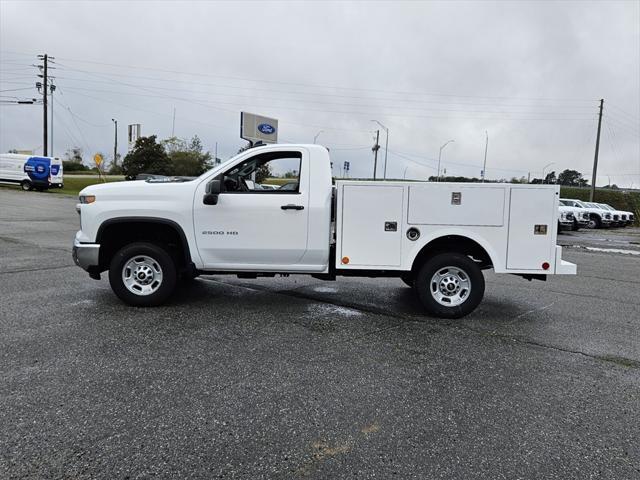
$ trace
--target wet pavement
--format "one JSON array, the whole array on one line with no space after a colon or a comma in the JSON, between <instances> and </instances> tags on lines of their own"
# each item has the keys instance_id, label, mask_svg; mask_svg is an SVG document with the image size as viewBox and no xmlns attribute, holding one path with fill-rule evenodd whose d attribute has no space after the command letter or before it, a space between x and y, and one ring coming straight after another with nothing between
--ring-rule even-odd
<instances>
[{"instance_id":1,"label":"wet pavement","mask_svg":"<svg viewBox=\"0 0 640 480\"><path fill-rule=\"evenodd\" d=\"M169 306L139 310L122 305L113 295L106 280L94 281L71 263L70 246L78 221L73 198L0 188L0 478L390 478L639 478L640 474L640 257L614 250L637 250L638 229L587 231L561 235L565 258L578 264L578 277L553 277L542 283L488 272L485 300L473 314L456 322L425 317L411 289L395 279L344 279L328 283L302 276L248 281L228 276L204 277L180 290Z\"/></svg>"}]
</instances>

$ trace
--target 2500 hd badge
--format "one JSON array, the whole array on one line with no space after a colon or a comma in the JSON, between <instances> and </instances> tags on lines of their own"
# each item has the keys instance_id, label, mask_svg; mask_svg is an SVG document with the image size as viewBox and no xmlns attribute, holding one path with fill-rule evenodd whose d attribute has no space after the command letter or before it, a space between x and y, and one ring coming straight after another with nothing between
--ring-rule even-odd
<instances>
[{"instance_id":1,"label":"2500 hd badge","mask_svg":"<svg viewBox=\"0 0 640 480\"><path fill-rule=\"evenodd\" d=\"M203 231L202 234L205 235L238 235L238 232L236 231L226 231L228 232L222 231Z\"/></svg>"}]
</instances>

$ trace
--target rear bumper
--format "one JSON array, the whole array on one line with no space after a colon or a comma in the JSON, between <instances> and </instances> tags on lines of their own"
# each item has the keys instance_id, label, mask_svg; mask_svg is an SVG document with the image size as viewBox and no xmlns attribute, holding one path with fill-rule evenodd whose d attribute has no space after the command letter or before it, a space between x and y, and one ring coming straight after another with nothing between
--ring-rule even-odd
<instances>
[{"instance_id":1,"label":"rear bumper","mask_svg":"<svg viewBox=\"0 0 640 480\"><path fill-rule=\"evenodd\" d=\"M562 246L556 246L556 255L555 270L555 274L564 275L575 275L577 272L577 265L570 262L564 261L562 258Z\"/></svg>"},{"instance_id":2,"label":"rear bumper","mask_svg":"<svg viewBox=\"0 0 640 480\"><path fill-rule=\"evenodd\" d=\"M91 267L97 267L99 264L99 254L100 244L89 244L81 243L76 239L74 239L72 254L73 259L76 265L89 272Z\"/></svg>"}]
</instances>

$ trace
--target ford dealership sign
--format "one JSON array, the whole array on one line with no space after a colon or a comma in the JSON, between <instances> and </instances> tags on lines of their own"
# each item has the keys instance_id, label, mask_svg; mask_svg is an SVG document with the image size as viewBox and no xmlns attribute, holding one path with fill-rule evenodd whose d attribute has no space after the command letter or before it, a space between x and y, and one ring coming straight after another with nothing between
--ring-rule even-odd
<instances>
[{"instance_id":1,"label":"ford dealership sign","mask_svg":"<svg viewBox=\"0 0 640 480\"><path fill-rule=\"evenodd\" d=\"M258 125L258 129L261 133L265 134L270 135L275 133L275 127L271 125L266 123L263 123Z\"/></svg>"},{"instance_id":2,"label":"ford dealership sign","mask_svg":"<svg viewBox=\"0 0 640 480\"><path fill-rule=\"evenodd\" d=\"M277 143L279 131L277 119L247 112L241 112L241 123L240 136L254 145L258 143L271 144Z\"/></svg>"}]
</instances>

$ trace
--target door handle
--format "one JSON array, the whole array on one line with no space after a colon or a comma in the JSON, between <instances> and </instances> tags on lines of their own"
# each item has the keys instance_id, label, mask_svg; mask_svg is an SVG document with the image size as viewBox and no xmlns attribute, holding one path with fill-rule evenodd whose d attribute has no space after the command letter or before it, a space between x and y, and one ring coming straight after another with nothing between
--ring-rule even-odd
<instances>
[{"instance_id":1,"label":"door handle","mask_svg":"<svg viewBox=\"0 0 640 480\"><path fill-rule=\"evenodd\" d=\"M289 204L287 205L282 205L281 208L283 210L303 210L304 208L304 206L300 205Z\"/></svg>"}]
</instances>

